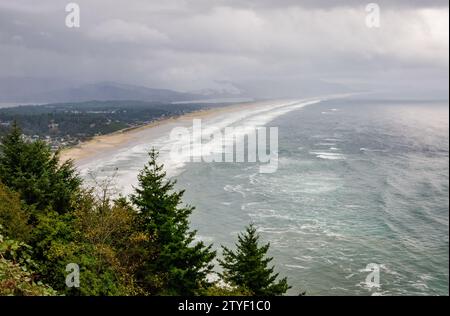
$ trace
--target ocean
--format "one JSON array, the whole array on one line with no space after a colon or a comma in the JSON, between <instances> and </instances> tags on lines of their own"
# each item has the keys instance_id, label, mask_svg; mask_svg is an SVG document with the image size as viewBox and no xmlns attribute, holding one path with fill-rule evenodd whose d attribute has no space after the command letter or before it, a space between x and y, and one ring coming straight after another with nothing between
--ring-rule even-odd
<instances>
[{"instance_id":1,"label":"ocean","mask_svg":"<svg viewBox=\"0 0 450 316\"><path fill-rule=\"evenodd\" d=\"M146 161L146 151L153 146L160 150L169 175L177 179L177 188L186 189L184 201L197 207L191 218L192 227L198 231L198 238L220 250L220 244L232 248L238 234L250 223L254 223L260 233L262 242L271 242L270 254L280 276L287 276L292 289L287 294L295 295L305 290L308 295L449 295L449 117L448 102L369 100L352 98L277 102L263 107L228 113L202 121L206 129L215 127L222 129L228 126L260 126L277 127L279 136L278 169L273 173L259 173L259 163L195 163L171 162L169 152L173 143L166 134L173 126L169 125L157 135L143 135L138 140L114 153L77 165L87 179L90 172L98 177L114 174L119 190L124 193L131 192L137 173ZM366 281L372 271L373 263L379 270L379 285Z\"/></svg>"}]
</instances>

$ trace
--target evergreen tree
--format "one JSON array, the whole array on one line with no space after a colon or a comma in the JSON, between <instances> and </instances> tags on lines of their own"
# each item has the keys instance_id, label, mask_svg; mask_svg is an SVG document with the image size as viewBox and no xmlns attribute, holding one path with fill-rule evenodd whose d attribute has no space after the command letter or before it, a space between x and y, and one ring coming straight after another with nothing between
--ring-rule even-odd
<instances>
[{"instance_id":1,"label":"evergreen tree","mask_svg":"<svg viewBox=\"0 0 450 316\"><path fill-rule=\"evenodd\" d=\"M50 208L60 213L64 213L72 209L72 202L79 190L81 182L71 161L60 163L58 153L53 153L48 145L42 141L30 142L23 141L21 130L16 123L13 123L12 130L2 138L0 146L0 181L13 190L19 193L22 199L29 205L33 205L39 210Z\"/></svg>"},{"instance_id":2,"label":"evergreen tree","mask_svg":"<svg viewBox=\"0 0 450 316\"><path fill-rule=\"evenodd\" d=\"M174 192L175 181L168 180L162 165L157 164L158 153L153 149L149 153L150 158L148 163L140 173L138 177L139 185L131 199L133 203L138 209L141 228L154 238L149 242L149 252L151 256L143 265L139 273L138 280L151 294L160 295L192 295L199 294L201 290L208 287L207 275L212 271L213 266L211 262L215 257L215 252L211 251L211 246L206 246L201 242L194 243L196 232L189 230L189 217L194 209L190 206L180 206L184 191Z\"/></svg>"},{"instance_id":3,"label":"evergreen tree","mask_svg":"<svg viewBox=\"0 0 450 316\"><path fill-rule=\"evenodd\" d=\"M12 177L7 177L8 174L15 174L19 172L23 159L25 143L22 137L22 131L14 120L11 130L7 134L2 137L0 144L0 176L4 184L10 185L10 182L12 182Z\"/></svg>"},{"instance_id":4,"label":"evergreen tree","mask_svg":"<svg viewBox=\"0 0 450 316\"><path fill-rule=\"evenodd\" d=\"M234 252L223 246L223 260L219 260L220 265L223 267L224 271L221 276L225 282L242 289L250 290L254 295L261 296L272 296L284 294L290 287L285 278L277 282L278 274L274 274L274 267L268 267L268 264L274 259L266 257L270 245L269 243L260 247L258 244L259 237L254 226L252 225L246 228L246 232L238 236L237 250Z\"/></svg>"}]
</instances>

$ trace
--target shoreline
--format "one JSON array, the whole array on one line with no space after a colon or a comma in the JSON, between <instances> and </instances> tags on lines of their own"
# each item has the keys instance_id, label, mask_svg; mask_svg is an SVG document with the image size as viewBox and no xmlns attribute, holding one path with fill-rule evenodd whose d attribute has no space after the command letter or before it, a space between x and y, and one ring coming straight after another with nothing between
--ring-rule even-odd
<instances>
[{"instance_id":1,"label":"shoreline","mask_svg":"<svg viewBox=\"0 0 450 316\"><path fill-rule=\"evenodd\" d=\"M74 161L75 163L102 153L109 150L113 150L130 142L136 139L140 132L161 128L173 123L182 122L189 120L206 118L234 111L239 111L243 109L247 109L264 105L271 103L276 100L266 100L262 101L255 101L222 106L217 108L203 109L191 112L178 116L159 119L144 125L126 128L107 134L96 136L75 146L62 149L60 153L60 160L63 162L70 160Z\"/></svg>"}]
</instances>

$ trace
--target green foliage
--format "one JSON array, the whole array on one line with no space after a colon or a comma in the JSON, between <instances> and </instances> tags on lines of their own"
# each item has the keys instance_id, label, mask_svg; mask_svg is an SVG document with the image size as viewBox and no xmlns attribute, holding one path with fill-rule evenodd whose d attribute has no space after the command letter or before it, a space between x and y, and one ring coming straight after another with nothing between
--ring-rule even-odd
<instances>
[{"instance_id":1,"label":"green foliage","mask_svg":"<svg viewBox=\"0 0 450 316\"><path fill-rule=\"evenodd\" d=\"M217 296L215 297L222 296L252 296L253 294L250 290L238 287L233 287L225 285L218 284L216 283L206 289L202 294L204 296Z\"/></svg>"},{"instance_id":2,"label":"green foliage","mask_svg":"<svg viewBox=\"0 0 450 316\"><path fill-rule=\"evenodd\" d=\"M18 195L10 190L1 183L0 184L0 226L2 224L4 233L11 238L21 241L27 241L30 235L31 227L28 223L29 218L29 214L24 210L22 204Z\"/></svg>"},{"instance_id":3,"label":"green foliage","mask_svg":"<svg viewBox=\"0 0 450 316\"><path fill-rule=\"evenodd\" d=\"M224 247L224 260L220 262L224 270L221 281L213 282L208 281L216 253L203 243L195 241L196 231L190 231L189 217L195 208L182 203L183 191L174 191L175 182L167 179L163 166L157 163L158 153L153 149L149 154L149 162L138 175L139 185L129 200L123 197L112 200L108 188L97 183L97 187L90 190L81 188L81 182L71 162L61 163L57 154L52 153L48 145L40 141L28 142L23 140L21 131L15 123L12 129L2 140L0 150L0 295L136 295L200 295L223 296L258 295L282 295L289 288L286 279L276 282L277 276L267 265L273 259L265 257L270 245L258 247L258 236L253 226L249 227L245 235L240 236L236 254ZM70 262L80 266L80 288L68 288L65 281L67 273L66 267ZM101 192L101 196L95 196L96 191Z\"/></svg>"},{"instance_id":4,"label":"green foliage","mask_svg":"<svg viewBox=\"0 0 450 316\"><path fill-rule=\"evenodd\" d=\"M38 223L33 231L33 238L34 248L44 279L56 289L68 295L132 295L145 293L134 281L133 276L134 265L130 263L131 252L135 250L136 241L134 229L133 230L136 213L130 208L118 203L111 204L97 199L89 192L84 192L77 202L78 207L74 212L63 214L52 212L37 215ZM65 284L65 267L70 263L77 263L80 268L80 288L67 288Z\"/></svg>"},{"instance_id":5,"label":"green foliage","mask_svg":"<svg viewBox=\"0 0 450 316\"><path fill-rule=\"evenodd\" d=\"M274 259L266 257L270 244L258 246L259 237L254 226L250 224L245 233L238 236L238 242L236 245L236 253L223 246L223 260L218 260L225 271L221 275L224 281L232 285L241 288L250 290L254 295L261 296L269 296L282 295L290 288L285 278L277 282L278 274L274 274L274 267L268 267L268 264Z\"/></svg>"},{"instance_id":6,"label":"green foliage","mask_svg":"<svg viewBox=\"0 0 450 316\"><path fill-rule=\"evenodd\" d=\"M149 236L139 232L136 226L137 218L137 214L125 199L119 199L115 201L111 201L106 197L99 199L95 198L91 192L85 192L75 213L75 231L79 232L76 239L78 245L86 245L84 246L91 249L91 255L97 260L91 264L96 268L91 270L100 275L98 271L104 271L103 276L107 278L106 283L111 285L100 291L101 295L141 295L146 293L135 281L134 274L141 261L148 259L143 256L145 252L140 252L142 243L150 239ZM87 268L90 265L82 265ZM82 275L87 275L84 271Z\"/></svg>"},{"instance_id":7,"label":"green foliage","mask_svg":"<svg viewBox=\"0 0 450 316\"><path fill-rule=\"evenodd\" d=\"M160 118L174 116L214 106L223 106L223 104L166 104L162 103L122 100L120 101L96 101L61 103L12 107L0 109L0 122L10 122L17 121L22 126L24 134L31 136L37 135L41 138L48 136L55 140L63 138L67 141L78 139L85 140L99 134L111 133L122 129L140 125ZM0 136L4 133L4 127L0 125ZM54 128L49 128L56 125Z\"/></svg>"},{"instance_id":8,"label":"green foliage","mask_svg":"<svg viewBox=\"0 0 450 316\"><path fill-rule=\"evenodd\" d=\"M30 251L30 247L24 243L9 239L8 239L1 234L2 227L0 224L0 296L14 295L15 296L28 296L37 295L41 296L56 295L58 294L50 287L37 280L37 275L32 269L35 265L31 258Z\"/></svg>"},{"instance_id":9,"label":"green foliage","mask_svg":"<svg viewBox=\"0 0 450 316\"><path fill-rule=\"evenodd\" d=\"M65 291L65 268L68 263L73 262L73 254L77 249L72 245L75 235L72 222L74 217L70 213L60 214L54 211L48 211L46 212L41 212L36 215L36 223L33 229L30 243L33 247L34 259L39 265L39 270L45 282L53 286L56 290Z\"/></svg>"},{"instance_id":10,"label":"green foliage","mask_svg":"<svg viewBox=\"0 0 450 316\"><path fill-rule=\"evenodd\" d=\"M50 208L60 213L69 212L73 207L71 203L78 191L81 182L71 161L60 164L59 160L58 153L52 153L48 145L41 141L27 143L22 138L20 128L14 123L11 131L3 137L0 146L0 181L10 188L19 193L22 199L29 205L33 205L39 210Z\"/></svg>"},{"instance_id":11,"label":"green foliage","mask_svg":"<svg viewBox=\"0 0 450 316\"><path fill-rule=\"evenodd\" d=\"M206 246L201 242L194 243L196 231L189 231L189 216L195 208L188 206L180 207L184 191L174 192L175 181L166 180L166 174L162 165L157 164L158 155L154 149L149 152L150 160L138 176L139 186L132 198L133 204L138 208L140 228L154 238L148 243L151 256L143 265L138 274L138 279L150 293L160 295L195 295L200 289L208 287L207 275L211 272L213 267L211 263L215 256L215 252L211 251L211 246Z\"/></svg>"}]
</instances>

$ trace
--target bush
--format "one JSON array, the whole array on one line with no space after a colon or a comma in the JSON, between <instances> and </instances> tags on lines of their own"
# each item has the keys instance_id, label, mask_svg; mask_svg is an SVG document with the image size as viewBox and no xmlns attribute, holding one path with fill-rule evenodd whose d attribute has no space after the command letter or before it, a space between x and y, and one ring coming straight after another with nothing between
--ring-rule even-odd
<instances>
[{"instance_id":1,"label":"bush","mask_svg":"<svg viewBox=\"0 0 450 316\"><path fill-rule=\"evenodd\" d=\"M28 223L29 219L29 215L23 208L18 194L15 193L10 190L1 183L0 184L0 225L2 225L4 233L11 238L21 241L28 241L30 235L31 227Z\"/></svg>"},{"instance_id":2,"label":"bush","mask_svg":"<svg viewBox=\"0 0 450 316\"><path fill-rule=\"evenodd\" d=\"M41 281L37 281L38 276L32 269L35 265L29 253L30 247L24 243L9 239L2 235L0 225L0 296L12 295L17 296L42 296L57 295L57 292L47 285L44 285Z\"/></svg>"}]
</instances>

